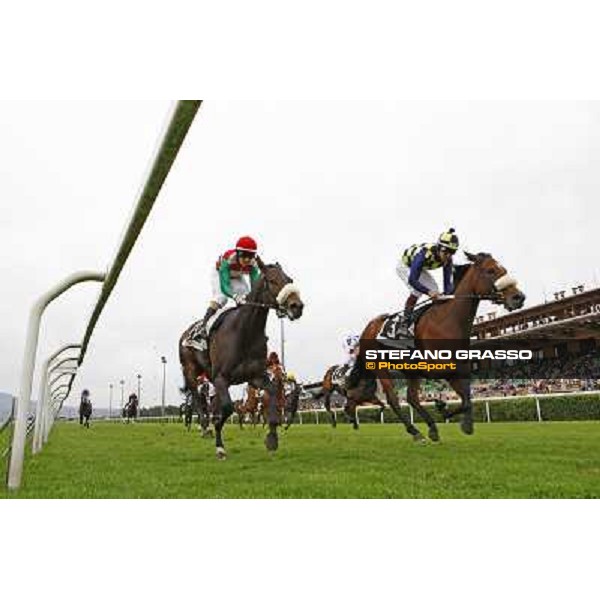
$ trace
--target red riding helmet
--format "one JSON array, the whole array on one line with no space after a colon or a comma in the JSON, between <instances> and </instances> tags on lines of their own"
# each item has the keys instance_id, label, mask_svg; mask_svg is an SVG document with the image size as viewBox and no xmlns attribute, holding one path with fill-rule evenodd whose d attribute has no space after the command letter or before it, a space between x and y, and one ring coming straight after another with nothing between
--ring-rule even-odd
<instances>
[{"instance_id":1,"label":"red riding helmet","mask_svg":"<svg viewBox=\"0 0 600 600\"><path fill-rule=\"evenodd\" d=\"M244 236L239 239L236 244L236 250L243 252L251 253L255 254L257 251L257 243L252 237L248 236Z\"/></svg>"}]
</instances>

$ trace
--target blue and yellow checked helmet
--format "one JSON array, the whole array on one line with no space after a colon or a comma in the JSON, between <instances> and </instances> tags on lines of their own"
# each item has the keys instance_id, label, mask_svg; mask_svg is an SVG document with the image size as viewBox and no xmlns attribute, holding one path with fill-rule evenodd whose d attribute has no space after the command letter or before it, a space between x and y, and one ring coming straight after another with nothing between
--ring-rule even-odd
<instances>
[{"instance_id":1,"label":"blue and yellow checked helmet","mask_svg":"<svg viewBox=\"0 0 600 600\"><path fill-rule=\"evenodd\" d=\"M450 228L449 230L441 234L438 239L437 245L448 249L453 253L457 251L459 247L459 240L455 232L454 228Z\"/></svg>"}]
</instances>

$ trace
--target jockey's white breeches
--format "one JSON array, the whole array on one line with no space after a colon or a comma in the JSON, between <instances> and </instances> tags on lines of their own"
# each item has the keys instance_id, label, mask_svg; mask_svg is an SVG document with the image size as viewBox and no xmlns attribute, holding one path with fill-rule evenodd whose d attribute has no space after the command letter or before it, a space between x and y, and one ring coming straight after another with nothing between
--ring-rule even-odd
<instances>
[{"instance_id":1,"label":"jockey's white breeches","mask_svg":"<svg viewBox=\"0 0 600 600\"><path fill-rule=\"evenodd\" d=\"M401 259L397 262L396 273L409 289L412 295L419 297L423 294L411 286L409 282L410 268L405 265ZM432 275L427 270L423 269L419 278L419 282L425 286L428 289L432 291L439 292L438 286Z\"/></svg>"},{"instance_id":2,"label":"jockey's white breeches","mask_svg":"<svg viewBox=\"0 0 600 600\"><path fill-rule=\"evenodd\" d=\"M223 308L227 303L230 298L223 293L221 289L219 273L217 270L214 270L211 278L212 296L212 303L216 304L219 308ZM247 295L250 291L250 285L246 275L242 278L231 278L230 282L233 295Z\"/></svg>"}]
</instances>

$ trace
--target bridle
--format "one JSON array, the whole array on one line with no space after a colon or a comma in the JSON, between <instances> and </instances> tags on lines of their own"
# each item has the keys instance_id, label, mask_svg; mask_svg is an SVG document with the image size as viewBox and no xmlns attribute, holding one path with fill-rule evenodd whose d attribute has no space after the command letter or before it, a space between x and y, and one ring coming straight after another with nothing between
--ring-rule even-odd
<instances>
[{"instance_id":1,"label":"bridle","mask_svg":"<svg viewBox=\"0 0 600 600\"><path fill-rule=\"evenodd\" d=\"M282 305L285 300L290 293L293 282L291 278L287 277L288 280L281 290L277 294L272 290L270 282L263 271L260 286L261 284L261 288L257 290L257 294L262 294L263 290L270 295L271 300L266 302L260 302L252 300L245 300L240 306L251 306L275 310L278 318L283 318L288 314ZM265 269L269 268L268 264Z\"/></svg>"},{"instance_id":2,"label":"bridle","mask_svg":"<svg viewBox=\"0 0 600 600\"><path fill-rule=\"evenodd\" d=\"M492 290L489 292L481 293L459 294L455 294L444 296L443 298L448 300L453 299L470 299L480 301L488 300L495 304L501 304L504 300L503 291L507 288L513 285L517 286L517 280L511 276L505 273L492 282ZM430 301L428 298L415 304L415 308L422 306ZM474 263L470 266L475 266Z\"/></svg>"}]
</instances>

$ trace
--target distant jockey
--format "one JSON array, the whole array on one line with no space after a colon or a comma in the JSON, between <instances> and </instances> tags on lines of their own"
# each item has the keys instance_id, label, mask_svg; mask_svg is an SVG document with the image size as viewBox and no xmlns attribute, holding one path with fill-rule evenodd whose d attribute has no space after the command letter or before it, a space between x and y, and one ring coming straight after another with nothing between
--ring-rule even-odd
<instances>
[{"instance_id":1,"label":"distant jockey","mask_svg":"<svg viewBox=\"0 0 600 600\"><path fill-rule=\"evenodd\" d=\"M81 403L90 403L91 405L90 397L90 393L88 389L84 389L81 394Z\"/></svg>"},{"instance_id":2,"label":"distant jockey","mask_svg":"<svg viewBox=\"0 0 600 600\"><path fill-rule=\"evenodd\" d=\"M418 298L423 294L427 294L434 301L441 295L434 279L428 271L443 267L444 295L451 295L454 290L452 257L459 248L459 241L454 229L452 228L439 236L437 243L414 244L405 250L397 265L397 274L407 286L411 292L405 304L402 326L408 327L412 320L413 311Z\"/></svg>"},{"instance_id":3,"label":"distant jockey","mask_svg":"<svg viewBox=\"0 0 600 600\"><path fill-rule=\"evenodd\" d=\"M355 334L349 334L344 338L344 342L343 344L346 357L344 363L346 368L344 373L349 373L356 361L358 354L360 340L360 336Z\"/></svg>"},{"instance_id":4,"label":"distant jockey","mask_svg":"<svg viewBox=\"0 0 600 600\"><path fill-rule=\"evenodd\" d=\"M286 374L285 368L282 364L278 355L276 351L271 351L267 357L266 366L266 370L271 380L279 373L281 373L285 380Z\"/></svg>"},{"instance_id":5,"label":"distant jockey","mask_svg":"<svg viewBox=\"0 0 600 600\"><path fill-rule=\"evenodd\" d=\"M273 368L278 366L282 366L278 355L276 351L271 351L268 356L267 361L267 369Z\"/></svg>"},{"instance_id":6,"label":"distant jockey","mask_svg":"<svg viewBox=\"0 0 600 600\"><path fill-rule=\"evenodd\" d=\"M242 304L251 288L251 284L260 277L260 271L256 263L257 244L252 237L244 236L237 241L235 248L227 251L218 259L215 269L212 274L211 280L213 297L205 314L200 324L191 332L192 340L199 341L207 336L207 322L218 310L226 305L229 299L233 299L238 304Z\"/></svg>"},{"instance_id":7,"label":"distant jockey","mask_svg":"<svg viewBox=\"0 0 600 600\"><path fill-rule=\"evenodd\" d=\"M209 399L216 395L216 391L212 383L204 373L201 373L196 379L198 386L198 390L200 393L205 392Z\"/></svg>"}]
</instances>

